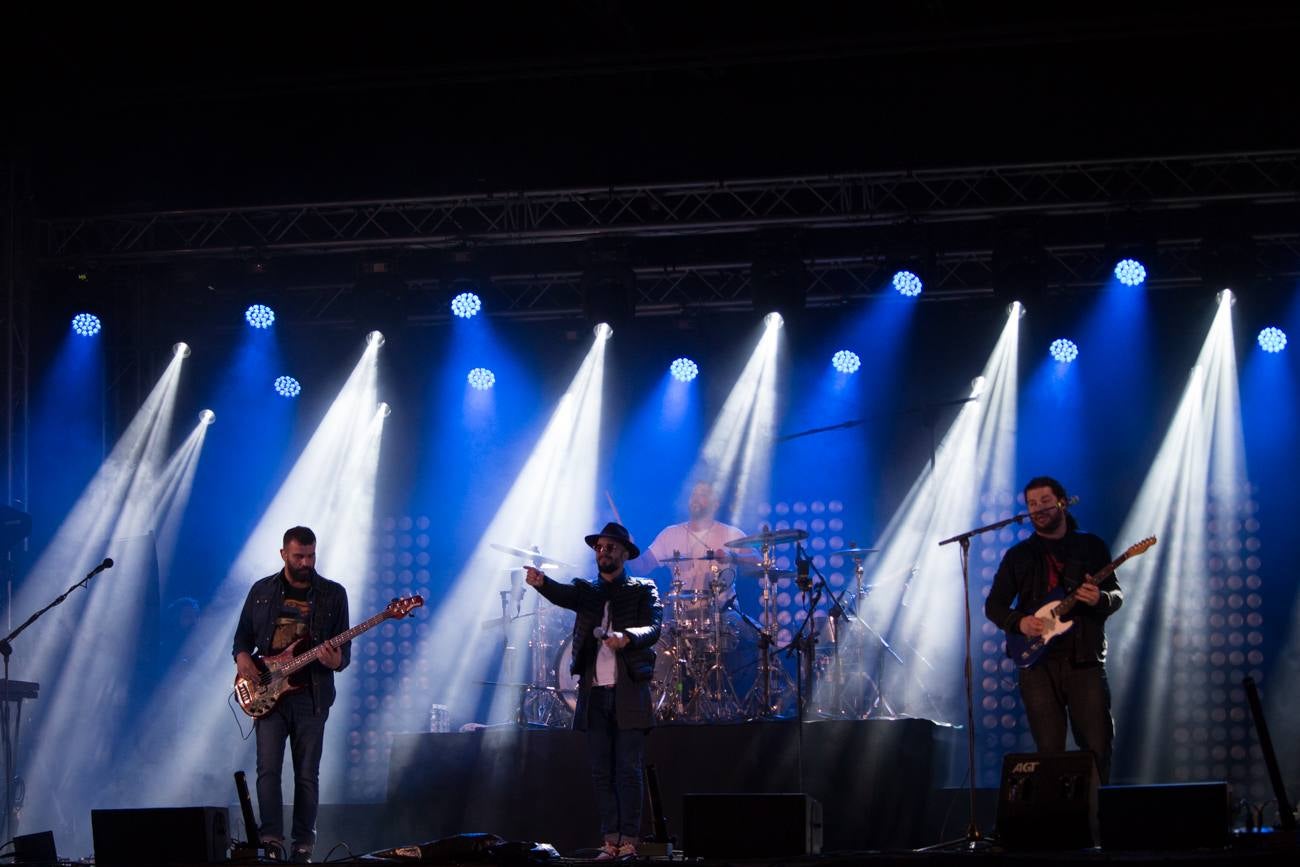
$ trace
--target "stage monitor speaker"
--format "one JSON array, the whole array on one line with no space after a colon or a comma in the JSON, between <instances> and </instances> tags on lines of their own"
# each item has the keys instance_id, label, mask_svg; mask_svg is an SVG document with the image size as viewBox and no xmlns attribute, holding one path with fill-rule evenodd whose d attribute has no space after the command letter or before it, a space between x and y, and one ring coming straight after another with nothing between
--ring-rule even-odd
<instances>
[{"instance_id":1,"label":"stage monitor speaker","mask_svg":"<svg viewBox=\"0 0 1300 867\"><path fill-rule=\"evenodd\" d=\"M773 794L686 794L683 798L682 821L683 836L682 847L688 857L719 858L731 859L800 856L821 853L823 832L821 803L808 795L801 793Z\"/></svg>"},{"instance_id":2,"label":"stage monitor speaker","mask_svg":"<svg viewBox=\"0 0 1300 867\"><path fill-rule=\"evenodd\" d=\"M1099 816L1102 848L1114 851L1221 849L1229 845L1231 830L1231 791L1226 781L1182 784L1102 787L1099 794Z\"/></svg>"},{"instance_id":3,"label":"stage monitor speaker","mask_svg":"<svg viewBox=\"0 0 1300 867\"><path fill-rule=\"evenodd\" d=\"M196 806L173 808L91 810L92 833L97 867L154 867L173 864L209 864L227 861L230 844L230 829L228 807Z\"/></svg>"},{"instance_id":4,"label":"stage monitor speaker","mask_svg":"<svg viewBox=\"0 0 1300 867\"><path fill-rule=\"evenodd\" d=\"M1098 846L1098 774L1092 752L1080 752L1008 754L1004 759L997 813L997 838L1008 849L1058 850L1091 848Z\"/></svg>"},{"instance_id":5,"label":"stage monitor speaker","mask_svg":"<svg viewBox=\"0 0 1300 867\"><path fill-rule=\"evenodd\" d=\"M55 864L58 860L54 836L52 830L25 835L21 835L14 838L14 863L29 864Z\"/></svg>"}]
</instances>

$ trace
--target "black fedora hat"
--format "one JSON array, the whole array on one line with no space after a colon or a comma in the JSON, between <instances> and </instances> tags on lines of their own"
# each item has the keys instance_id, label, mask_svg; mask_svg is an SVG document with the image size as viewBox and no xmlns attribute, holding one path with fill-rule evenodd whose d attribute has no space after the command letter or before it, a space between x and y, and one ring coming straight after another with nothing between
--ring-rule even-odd
<instances>
[{"instance_id":1,"label":"black fedora hat","mask_svg":"<svg viewBox=\"0 0 1300 867\"><path fill-rule=\"evenodd\" d=\"M599 533L586 536L585 541L589 547L594 547L599 539L604 538L612 539L623 545L629 552L628 559L634 559L639 556L640 550L632 540L629 531L619 523L609 521Z\"/></svg>"}]
</instances>

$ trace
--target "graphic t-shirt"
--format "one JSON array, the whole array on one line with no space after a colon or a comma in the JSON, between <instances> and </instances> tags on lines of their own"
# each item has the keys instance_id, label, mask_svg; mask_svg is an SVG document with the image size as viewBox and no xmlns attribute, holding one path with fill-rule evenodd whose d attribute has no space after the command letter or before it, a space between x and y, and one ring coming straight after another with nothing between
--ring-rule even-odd
<instances>
[{"instance_id":1,"label":"graphic t-shirt","mask_svg":"<svg viewBox=\"0 0 1300 867\"><path fill-rule=\"evenodd\" d=\"M282 573L281 578L284 597L282 605L277 615L269 655L274 655L283 651L295 641L308 636L311 611L309 588L297 588L290 584ZM302 686L308 683L308 672L304 668L290 676L290 684L297 686ZM307 648L305 644L296 649L297 653L304 652Z\"/></svg>"}]
</instances>

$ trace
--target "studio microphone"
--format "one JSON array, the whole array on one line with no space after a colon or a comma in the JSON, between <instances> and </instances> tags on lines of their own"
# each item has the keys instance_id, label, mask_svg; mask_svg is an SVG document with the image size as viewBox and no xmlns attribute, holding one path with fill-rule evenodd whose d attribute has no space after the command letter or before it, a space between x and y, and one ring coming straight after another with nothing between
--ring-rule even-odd
<instances>
[{"instance_id":1,"label":"studio microphone","mask_svg":"<svg viewBox=\"0 0 1300 867\"><path fill-rule=\"evenodd\" d=\"M796 551L796 585L802 590L806 592L812 586L809 577L809 569L811 561L802 550L801 544Z\"/></svg>"}]
</instances>

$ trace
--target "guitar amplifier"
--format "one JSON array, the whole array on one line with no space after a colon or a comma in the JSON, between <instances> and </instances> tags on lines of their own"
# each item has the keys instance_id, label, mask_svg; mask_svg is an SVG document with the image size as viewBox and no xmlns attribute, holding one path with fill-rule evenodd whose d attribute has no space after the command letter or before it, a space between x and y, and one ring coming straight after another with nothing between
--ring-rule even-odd
<instances>
[{"instance_id":1,"label":"guitar amplifier","mask_svg":"<svg viewBox=\"0 0 1300 867\"><path fill-rule=\"evenodd\" d=\"M91 818L95 863L101 867L155 867L177 864L195 865L227 862L230 843L230 827L228 807L197 806L174 808L91 810Z\"/></svg>"},{"instance_id":2,"label":"guitar amplifier","mask_svg":"<svg viewBox=\"0 0 1300 867\"><path fill-rule=\"evenodd\" d=\"M1007 849L1058 850L1092 848L1098 845L1098 798L1099 778L1092 752L1008 754L1004 759L997 815L997 837Z\"/></svg>"}]
</instances>

